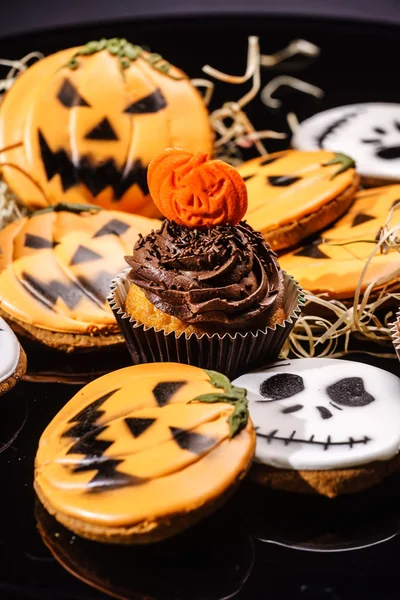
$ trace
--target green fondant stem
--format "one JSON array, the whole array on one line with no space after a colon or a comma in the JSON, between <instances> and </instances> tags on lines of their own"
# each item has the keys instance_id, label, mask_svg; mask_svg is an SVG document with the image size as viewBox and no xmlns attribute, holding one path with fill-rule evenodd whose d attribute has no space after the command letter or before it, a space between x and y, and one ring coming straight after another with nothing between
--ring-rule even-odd
<instances>
[{"instance_id":1,"label":"green fondant stem","mask_svg":"<svg viewBox=\"0 0 400 600\"><path fill-rule=\"evenodd\" d=\"M126 69L130 67L131 63L140 57L148 63L153 68L163 74L175 80L185 79L187 77L176 77L170 73L171 64L164 60L160 54L152 53L146 54L143 48L129 42L124 38L114 38L110 39L102 38L101 40L88 42L74 54L65 66L73 70L77 69L80 65L78 57L80 56L91 55L101 51L106 50L118 59L122 72Z\"/></svg>"}]
</instances>

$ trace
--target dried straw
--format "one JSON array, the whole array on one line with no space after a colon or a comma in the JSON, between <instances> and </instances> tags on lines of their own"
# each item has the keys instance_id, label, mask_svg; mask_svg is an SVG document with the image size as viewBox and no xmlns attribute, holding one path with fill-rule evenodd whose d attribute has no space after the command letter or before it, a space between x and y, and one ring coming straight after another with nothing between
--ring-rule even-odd
<instances>
[{"instance_id":1,"label":"dried straw","mask_svg":"<svg viewBox=\"0 0 400 600\"><path fill-rule=\"evenodd\" d=\"M11 222L27 214L26 208L21 205L16 198L8 188L4 181L0 181L0 230ZM4 78L0 80L0 99L5 92L9 90L15 81L19 74L25 71L31 65L33 61L43 58L42 54L38 52L32 52L19 60L14 60L0 59L0 67L5 67L10 68Z\"/></svg>"},{"instance_id":2,"label":"dried straw","mask_svg":"<svg viewBox=\"0 0 400 600\"><path fill-rule=\"evenodd\" d=\"M400 259L397 267L388 276L375 279L365 288L363 283L369 267L375 256L381 253L400 252L400 223L392 224L394 213L400 213L400 201L390 210L384 226L381 230L379 238L365 264L359 279L351 306L336 300L328 300L324 297L305 292L306 301L303 314L297 322L283 351L283 356L287 357L291 353L298 357L339 357L352 352L361 352L383 358L396 358L391 341L391 329L397 308L400 304ZM372 342L383 349L378 351L368 351L368 342ZM321 313L328 316L318 316Z\"/></svg>"},{"instance_id":3,"label":"dried straw","mask_svg":"<svg viewBox=\"0 0 400 600\"><path fill-rule=\"evenodd\" d=\"M246 71L242 76L226 74L208 65L203 66L203 71L209 76L219 81L236 85L242 85L251 81L251 88L239 100L227 102L210 114L210 122L216 135L214 148L216 156L236 166L243 160L240 149L255 146L260 155L267 155L268 151L262 141L268 139L285 139L288 134L267 129L260 131L256 129L244 111L245 107L260 94L261 86L261 67L271 68L296 55L302 55L308 57L318 56L320 51L316 46L304 40L294 40L284 48L271 55L262 55L260 50L258 37L251 35L248 39L248 51ZM282 75L275 78L265 86L261 93L261 99L268 107L279 107L281 102L272 96L283 85L288 86L308 94L321 97L323 93L321 89L293 77ZM206 89L204 100L208 106L211 101L214 90L214 83L206 79L195 79L191 82L197 87ZM289 126L292 131L298 121L297 117L290 112L287 116Z\"/></svg>"}]
</instances>

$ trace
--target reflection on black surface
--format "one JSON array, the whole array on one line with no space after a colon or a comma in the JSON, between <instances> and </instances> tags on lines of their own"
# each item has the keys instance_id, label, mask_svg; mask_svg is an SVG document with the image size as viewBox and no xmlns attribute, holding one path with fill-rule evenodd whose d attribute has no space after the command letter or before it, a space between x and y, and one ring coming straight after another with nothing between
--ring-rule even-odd
<instances>
[{"instance_id":1,"label":"reflection on black surface","mask_svg":"<svg viewBox=\"0 0 400 600\"><path fill-rule=\"evenodd\" d=\"M68 571L81 580L115 597L125 600L171 600L175 599L190 600L225 600L235 597L251 573L254 560L254 551L252 539L242 531L240 525L235 526L230 519L224 519L224 514L217 514L186 533L165 542L149 546L115 547L88 541L73 535L50 516L38 500L35 511L39 530L44 542L58 562Z\"/></svg>"},{"instance_id":2,"label":"reflection on black surface","mask_svg":"<svg viewBox=\"0 0 400 600\"><path fill-rule=\"evenodd\" d=\"M85 384L109 372L132 364L129 354L125 346L101 350L94 350L86 352L68 354L50 349L44 348L34 344L24 343L24 347L28 360L28 368L23 380L40 383L57 382L75 384Z\"/></svg>"},{"instance_id":3,"label":"reflection on black surface","mask_svg":"<svg viewBox=\"0 0 400 600\"><path fill-rule=\"evenodd\" d=\"M0 397L0 454L4 452L14 444L25 426L28 418L28 407L26 399L21 394L17 386L5 395Z\"/></svg>"},{"instance_id":4,"label":"reflection on black surface","mask_svg":"<svg viewBox=\"0 0 400 600\"><path fill-rule=\"evenodd\" d=\"M313 553L343 553L347 551L365 550L386 542L399 534L400 530L400 475L395 475L378 486L363 492L331 499L314 495L298 494L269 490L255 484L249 483L241 490L240 495L243 502L251 503L252 511L246 511L246 526L253 536L260 542ZM277 520L276 514L284 517Z\"/></svg>"}]
</instances>

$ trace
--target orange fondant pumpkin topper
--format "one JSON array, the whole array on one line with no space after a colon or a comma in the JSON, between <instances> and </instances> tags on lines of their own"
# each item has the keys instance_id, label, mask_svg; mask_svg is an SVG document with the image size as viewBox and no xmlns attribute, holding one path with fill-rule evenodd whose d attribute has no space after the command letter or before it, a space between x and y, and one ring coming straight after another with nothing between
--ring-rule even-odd
<instances>
[{"instance_id":1,"label":"orange fondant pumpkin topper","mask_svg":"<svg viewBox=\"0 0 400 600\"><path fill-rule=\"evenodd\" d=\"M181 145L190 150L212 152L212 138L207 109L200 95L183 72L169 64L159 54L151 54L123 39L105 39L53 54L39 61L20 75L5 96L0 109L0 170L9 187L29 208L41 208L61 202L97 204L104 207L151 216L160 216L147 191L147 168L151 159L168 146Z\"/></svg>"},{"instance_id":2,"label":"orange fondant pumpkin topper","mask_svg":"<svg viewBox=\"0 0 400 600\"><path fill-rule=\"evenodd\" d=\"M148 183L151 195L156 205L165 217L181 225L196 228L202 228L228 224L235 225L244 217L247 209L247 191L244 181L235 168L220 160L208 160L207 154L201 153L193 154L187 151L174 148L165 151L151 161L148 171Z\"/></svg>"}]
</instances>

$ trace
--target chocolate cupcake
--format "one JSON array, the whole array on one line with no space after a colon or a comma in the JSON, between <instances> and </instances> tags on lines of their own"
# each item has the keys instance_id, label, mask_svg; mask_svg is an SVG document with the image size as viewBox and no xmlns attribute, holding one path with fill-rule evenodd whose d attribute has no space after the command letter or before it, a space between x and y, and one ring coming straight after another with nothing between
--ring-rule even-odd
<instances>
[{"instance_id":1,"label":"chocolate cupcake","mask_svg":"<svg viewBox=\"0 0 400 600\"><path fill-rule=\"evenodd\" d=\"M275 323L282 324L286 317L283 307L284 281L276 256L261 236L243 221L236 226L228 225L198 230L178 225L171 221L165 221L159 230L139 239L134 248L133 256L125 258L131 268L128 277L132 284L129 290L125 306L126 312L144 325L162 329L167 333L174 331L178 334L253 331Z\"/></svg>"},{"instance_id":2,"label":"chocolate cupcake","mask_svg":"<svg viewBox=\"0 0 400 600\"><path fill-rule=\"evenodd\" d=\"M148 176L150 190L154 201L167 218L159 230L139 238L131 255L126 260L130 268L115 281L110 298L110 304L125 336L134 362L165 361L173 360L219 370L231 376L275 359L300 312L301 292L292 278L282 272L276 256L262 236L242 220L247 207L247 194L244 182L234 168L220 161L207 161L206 155L195 155L174 149L166 151L151 163Z\"/></svg>"}]
</instances>

